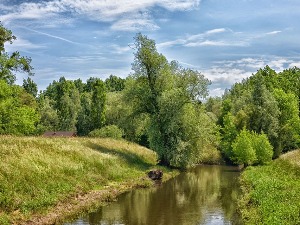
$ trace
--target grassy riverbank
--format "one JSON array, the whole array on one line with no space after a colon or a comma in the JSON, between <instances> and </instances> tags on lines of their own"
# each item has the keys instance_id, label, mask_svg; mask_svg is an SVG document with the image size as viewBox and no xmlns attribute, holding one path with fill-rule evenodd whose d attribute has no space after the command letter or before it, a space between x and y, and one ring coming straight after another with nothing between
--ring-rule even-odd
<instances>
[{"instance_id":1,"label":"grassy riverbank","mask_svg":"<svg viewBox=\"0 0 300 225\"><path fill-rule=\"evenodd\" d=\"M53 138L31 137L17 137L1 136L0 149L0 224L6 224L17 223L32 220L31 224L35 221L42 223L39 217L46 217L50 213L55 214L59 213L61 215L51 215L55 218L48 218L47 223L53 223L53 220L58 220L65 216L61 213L72 214L75 208L78 210L84 209L87 205L91 204L90 199L99 200L104 200L113 196L123 191L138 185L150 185L150 180L141 178L145 176L145 172L155 167L157 162L157 157L154 152L138 145L121 140L81 138ZM81 200L80 206L76 207Z\"/></svg>"},{"instance_id":2,"label":"grassy riverbank","mask_svg":"<svg viewBox=\"0 0 300 225\"><path fill-rule=\"evenodd\" d=\"M274 161L269 165L257 167L248 167L243 173L241 177L243 197L240 201L240 207L243 219L246 224L300 224L300 149L286 154Z\"/></svg>"}]
</instances>

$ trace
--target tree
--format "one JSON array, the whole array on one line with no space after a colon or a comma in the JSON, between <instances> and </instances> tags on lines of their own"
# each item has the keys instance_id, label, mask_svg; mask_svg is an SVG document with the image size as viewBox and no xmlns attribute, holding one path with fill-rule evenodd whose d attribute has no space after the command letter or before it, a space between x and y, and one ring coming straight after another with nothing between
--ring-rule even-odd
<instances>
[{"instance_id":1,"label":"tree","mask_svg":"<svg viewBox=\"0 0 300 225\"><path fill-rule=\"evenodd\" d=\"M106 94L106 90L104 82L100 80L96 80L92 87L91 107L91 116L92 130L101 128L105 123L105 112Z\"/></svg>"},{"instance_id":2,"label":"tree","mask_svg":"<svg viewBox=\"0 0 300 225\"><path fill-rule=\"evenodd\" d=\"M125 79L123 79L119 77L112 75L110 75L109 78L106 79L105 82L106 87L108 92L122 91L124 89L125 85Z\"/></svg>"},{"instance_id":3,"label":"tree","mask_svg":"<svg viewBox=\"0 0 300 225\"><path fill-rule=\"evenodd\" d=\"M77 122L76 126L77 132L78 135L83 136L88 135L88 133L92 131L93 127L92 121L91 118L92 107L91 100L91 93L85 92L86 93L82 93L80 99L81 108L78 114Z\"/></svg>"},{"instance_id":4,"label":"tree","mask_svg":"<svg viewBox=\"0 0 300 225\"><path fill-rule=\"evenodd\" d=\"M22 85L26 92L30 94L34 97L38 96L37 95L38 90L37 85L29 76L26 80L24 78L23 81L23 85Z\"/></svg>"},{"instance_id":5,"label":"tree","mask_svg":"<svg viewBox=\"0 0 300 225\"><path fill-rule=\"evenodd\" d=\"M275 89L273 94L278 104L279 110L280 108L279 127L280 127L279 132L278 138L276 140L277 152L275 152L275 157L278 157L281 152L281 150L285 151L298 148L300 141L300 120L299 116L298 100L296 96L292 93L286 93L281 89Z\"/></svg>"},{"instance_id":6,"label":"tree","mask_svg":"<svg viewBox=\"0 0 300 225\"><path fill-rule=\"evenodd\" d=\"M270 91L268 91L265 85L261 81L259 75L254 84L254 88L252 92L252 100L251 111L249 119L249 130L257 132L255 133L260 133L264 132L268 137L274 147L276 147L276 141L278 137L279 127L279 121L280 111L278 107L278 103ZM282 151L279 148L278 151Z\"/></svg>"},{"instance_id":7,"label":"tree","mask_svg":"<svg viewBox=\"0 0 300 225\"><path fill-rule=\"evenodd\" d=\"M8 85L5 80L0 80L0 134L28 135L36 133L36 125L39 120L39 115L37 111L37 105L35 100L32 96L25 92L25 90L19 86L15 85Z\"/></svg>"},{"instance_id":8,"label":"tree","mask_svg":"<svg viewBox=\"0 0 300 225\"><path fill-rule=\"evenodd\" d=\"M40 122L41 127L41 131L57 131L59 128L59 119L57 113L57 112L53 107L51 103L50 104L51 100L46 96L44 97L45 96L39 98L39 109L41 117Z\"/></svg>"},{"instance_id":9,"label":"tree","mask_svg":"<svg viewBox=\"0 0 300 225\"><path fill-rule=\"evenodd\" d=\"M236 138L238 134L238 131L235 125L234 120L234 116L229 112L224 116L223 121L223 126L221 129L222 139L221 137L221 142L220 147L221 145L221 150L226 159L232 159L233 155L232 144Z\"/></svg>"},{"instance_id":10,"label":"tree","mask_svg":"<svg viewBox=\"0 0 300 225\"><path fill-rule=\"evenodd\" d=\"M176 62L169 63L163 54L158 53L154 41L140 34L135 37L135 58L133 64L133 70L136 72L126 81L125 95L128 102L132 104L134 110L133 115L145 114L149 115L149 125L147 131L150 147L158 153L161 163L174 166L183 167L191 166L195 161L191 159L194 155L196 145L187 134L189 130L184 128L188 113L193 111L202 98L206 97L208 93L207 88L210 82L200 73L194 70L181 68ZM199 132L196 128L197 123L189 122L189 124L194 124L193 130ZM193 137L200 140L200 134L196 133ZM191 117L196 120L200 117Z\"/></svg>"},{"instance_id":11,"label":"tree","mask_svg":"<svg viewBox=\"0 0 300 225\"><path fill-rule=\"evenodd\" d=\"M31 65L30 66L31 60L31 59L27 57L21 56L19 52L17 51L14 52L10 54L6 52L5 51L5 43L8 43L7 42L11 44L16 38L17 37L13 36L11 31L3 27L3 26L0 22L0 80L4 80L5 81L9 84L13 84L15 82L16 78L15 72L24 72L28 74L29 75L33 75L32 70L33 69Z\"/></svg>"},{"instance_id":12,"label":"tree","mask_svg":"<svg viewBox=\"0 0 300 225\"><path fill-rule=\"evenodd\" d=\"M266 135L263 132L262 134L252 133L251 136L252 145L255 151L256 157L257 157L257 161L255 161L259 164L266 164L272 161L273 153L273 147L270 143Z\"/></svg>"},{"instance_id":13,"label":"tree","mask_svg":"<svg viewBox=\"0 0 300 225\"><path fill-rule=\"evenodd\" d=\"M253 147L251 137L251 133L245 129L243 129L238 135L234 142L233 141L232 148L233 155L231 158L233 162L237 164L241 164L252 165L257 159L255 150Z\"/></svg>"},{"instance_id":14,"label":"tree","mask_svg":"<svg viewBox=\"0 0 300 225\"><path fill-rule=\"evenodd\" d=\"M46 89L41 95L40 98L47 96L51 100L50 103L54 105L52 105L54 110L56 110L59 120L59 125L58 130L74 131L76 128L77 119L78 113L80 109L80 97L79 92L75 85L74 81L67 80L62 76L57 83L57 81L53 81Z\"/></svg>"}]
</instances>

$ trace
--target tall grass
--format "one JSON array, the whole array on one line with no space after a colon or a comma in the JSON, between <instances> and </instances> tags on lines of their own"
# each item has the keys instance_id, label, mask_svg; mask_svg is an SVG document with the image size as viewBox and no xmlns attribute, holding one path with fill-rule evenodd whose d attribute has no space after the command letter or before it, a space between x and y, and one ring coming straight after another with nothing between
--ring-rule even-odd
<instances>
[{"instance_id":1,"label":"tall grass","mask_svg":"<svg viewBox=\"0 0 300 225\"><path fill-rule=\"evenodd\" d=\"M244 171L241 177L243 196L240 202L240 207L243 219L246 224L300 224L300 150L298 150L287 154L268 165L259 167L250 167Z\"/></svg>"},{"instance_id":2,"label":"tall grass","mask_svg":"<svg viewBox=\"0 0 300 225\"><path fill-rule=\"evenodd\" d=\"M80 138L53 138L31 137L20 137L0 136L0 224L11 223L14 219L29 218L31 214L41 212L48 209L58 203L77 193L83 194L96 189L100 189L105 186L132 180L145 175L145 171L156 165L157 158L155 153L145 148L122 140L104 139Z\"/></svg>"}]
</instances>

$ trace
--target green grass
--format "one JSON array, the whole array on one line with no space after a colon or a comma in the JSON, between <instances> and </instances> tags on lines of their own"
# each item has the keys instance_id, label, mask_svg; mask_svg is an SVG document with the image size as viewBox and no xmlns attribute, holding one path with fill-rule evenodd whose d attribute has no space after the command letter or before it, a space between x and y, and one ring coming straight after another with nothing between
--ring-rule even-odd
<instances>
[{"instance_id":1,"label":"green grass","mask_svg":"<svg viewBox=\"0 0 300 225\"><path fill-rule=\"evenodd\" d=\"M243 195L239 203L241 213L245 224L270 224L274 225L289 224L300 224L300 150L297 150L284 155L270 164L265 166L255 167L250 167L245 170L241 176L241 180Z\"/></svg>"},{"instance_id":2,"label":"green grass","mask_svg":"<svg viewBox=\"0 0 300 225\"><path fill-rule=\"evenodd\" d=\"M126 182L137 182L137 178L144 177L146 171L154 167L157 162L157 157L155 153L138 145L121 140L84 138L53 138L31 137L20 137L0 136L0 224L9 224L16 220L28 219L32 214L44 212L57 204L77 194L82 194L87 193L92 190L98 190L108 186L114 186Z\"/></svg>"}]
</instances>

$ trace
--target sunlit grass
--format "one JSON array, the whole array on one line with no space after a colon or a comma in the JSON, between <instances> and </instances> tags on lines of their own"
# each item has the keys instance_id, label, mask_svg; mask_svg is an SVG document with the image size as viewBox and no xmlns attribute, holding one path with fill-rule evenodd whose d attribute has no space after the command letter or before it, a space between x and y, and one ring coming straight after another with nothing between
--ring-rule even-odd
<instances>
[{"instance_id":1,"label":"sunlit grass","mask_svg":"<svg viewBox=\"0 0 300 225\"><path fill-rule=\"evenodd\" d=\"M300 164L299 166L300 158L300 149L287 154L274 161L269 165L258 167L251 167L244 171L241 178L243 193L243 197L240 201L241 213L246 224L300 224Z\"/></svg>"},{"instance_id":2,"label":"sunlit grass","mask_svg":"<svg viewBox=\"0 0 300 225\"><path fill-rule=\"evenodd\" d=\"M0 136L0 224L5 224L16 216L21 217L26 217L35 212L41 212L77 193L84 194L91 190L100 189L105 186L118 182L118 183L133 180L137 178L145 176L145 171L156 165L157 158L155 153L138 145L121 140L84 138L53 138L31 137L18 137Z\"/></svg>"}]
</instances>

